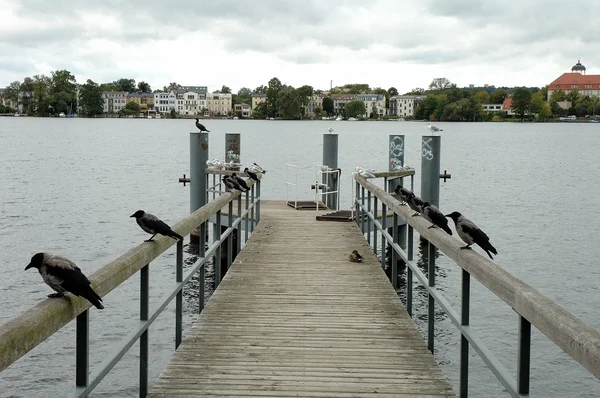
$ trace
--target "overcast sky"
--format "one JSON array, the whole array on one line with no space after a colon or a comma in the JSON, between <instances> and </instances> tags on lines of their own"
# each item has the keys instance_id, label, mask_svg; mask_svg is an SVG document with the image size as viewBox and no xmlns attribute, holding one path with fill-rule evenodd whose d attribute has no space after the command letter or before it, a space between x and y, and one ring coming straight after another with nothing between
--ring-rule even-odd
<instances>
[{"instance_id":1,"label":"overcast sky","mask_svg":"<svg viewBox=\"0 0 600 398\"><path fill-rule=\"evenodd\" d=\"M155 89L174 82L184 85L206 85L212 91L226 84L235 91L244 86L253 89L274 77L296 87L306 84L323 89L348 83L367 83L372 87L395 87L402 93L416 87L427 87L433 77L445 77L460 86L489 84L499 86L543 86L570 69L580 56L589 74L600 74L600 30L597 18L600 13L600 0L569 2L554 0L505 0L501 2L486 0L268 0L245 1L235 0L92 0L0 0L0 87L35 74L47 74L56 69L69 69L81 84L89 79L99 82L108 82L124 77L147 81Z\"/></svg>"}]
</instances>

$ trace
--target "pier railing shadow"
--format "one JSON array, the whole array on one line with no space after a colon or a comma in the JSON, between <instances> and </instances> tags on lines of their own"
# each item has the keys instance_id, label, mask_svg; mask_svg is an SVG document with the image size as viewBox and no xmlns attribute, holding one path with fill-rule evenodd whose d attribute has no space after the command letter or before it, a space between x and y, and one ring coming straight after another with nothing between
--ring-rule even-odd
<instances>
[{"instance_id":1,"label":"pier railing shadow","mask_svg":"<svg viewBox=\"0 0 600 398\"><path fill-rule=\"evenodd\" d=\"M198 274L199 282L193 285L198 289L199 313L204 308L205 266L211 256L215 258L214 276L215 290L223 276L222 270L227 270L233 262L235 244L237 254L241 249L242 239L246 242L260 220L260 181L247 180L250 190L245 193L236 192L226 192L219 195L213 194L213 200L172 226L173 230L185 237L193 233L199 232L198 257L184 274L183 241L175 241L168 237L157 237L152 244L142 243L98 270L89 278L94 289L100 296L105 296L140 271L140 311L139 322L105 359L90 371L89 362L89 309L91 305L87 300L71 295L68 300L47 299L0 326L0 372L72 321L76 319L76 384L74 390L65 395L75 397L87 397L136 342L140 341L139 370L139 397L146 397L148 390L148 328L175 298L175 349L181 344L183 329L183 287ZM173 287L161 300L156 308L149 309L149 283L150 263L174 245L176 245L176 273ZM209 221L214 223L213 239L206 248ZM228 205L227 220L222 220L222 210ZM207 169L206 180L213 171ZM236 204L237 212L233 211Z\"/></svg>"},{"instance_id":2,"label":"pier railing shadow","mask_svg":"<svg viewBox=\"0 0 600 398\"><path fill-rule=\"evenodd\" d=\"M356 182L355 207L356 221L374 251L379 250L377 238L381 237L380 245L388 245L391 249L390 278L394 288L398 288L398 259L406 264L406 310L413 317L413 281L414 277L428 293L427 335L428 347L433 354L434 340L435 303L443 310L461 334L460 349L460 378L459 393L462 398L468 396L469 345L473 348L511 396L517 397L529 395L530 385L531 327L535 327L594 376L600 380L600 333L533 288L498 266L492 261L473 250L461 250L462 242L435 228L427 229L431 224L421 217L412 217L413 212L408 206L404 206L392 195L356 173L354 177ZM471 276L511 307L518 315L518 339L517 378L513 377L470 326L470 286ZM436 248L462 268L461 305L460 311L454 309L435 285L435 268ZM427 255L422 257L427 261L427 272L422 272L423 265L414 260L413 238L415 229L425 241ZM407 235L401 238L399 224L408 223ZM391 175L387 172L373 173L385 179ZM393 212L391 226L388 221L389 212ZM382 255L382 267L386 264Z\"/></svg>"}]
</instances>

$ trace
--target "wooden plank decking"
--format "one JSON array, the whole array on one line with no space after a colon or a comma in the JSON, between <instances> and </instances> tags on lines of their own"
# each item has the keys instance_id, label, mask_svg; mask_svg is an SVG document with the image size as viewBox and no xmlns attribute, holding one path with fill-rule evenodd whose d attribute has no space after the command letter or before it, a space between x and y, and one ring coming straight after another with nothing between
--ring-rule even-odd
<instances>
[{"instance_id":1,"label":"wooden plank decking","mask_svg":"<svg viewBox=\"0 0 600 398\"><path fill-rule=\"evenodd\" d=\"M151 390L149 397L295 397L443 397L454 396L452 389L399 300L355 223L315 221L315 211L297 211L282 202L262 201L261 222L195 323L186 333L184 340ZM354 248L365 256L365 263L351 263L347 257Z\"/></svg>"}]
</instances>

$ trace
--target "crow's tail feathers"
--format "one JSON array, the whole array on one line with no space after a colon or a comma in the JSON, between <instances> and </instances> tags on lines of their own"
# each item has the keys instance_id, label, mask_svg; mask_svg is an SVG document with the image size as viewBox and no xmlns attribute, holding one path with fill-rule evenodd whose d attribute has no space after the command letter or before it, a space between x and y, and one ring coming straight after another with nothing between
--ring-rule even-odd
<instances>
[{"instance_id":1,"label":"crow's tail feathers","mask_svg":"<svg viewBox=\"0 0 600 398\"><path fill-rule=\"evenodd\" d=\"M88 290L85 293L84 297L98 309L104 309L104 307L102 303L102 299L90 286Z\"/></svg>"},{"instance_id":2,"label":"crow's tail feathers","mask_svg":"<svg viewBox=\"0 0 600 398\"><path fill-rule=\"evenodd\" d=\"M179 240L183 240L183 237L175 232L171 230L169 236L171 237Z\"/></svg>"},{"instance_id":3,"label":"crow's tail feathers","mask_svg":"<svg viewBox=\"0 0 600 398\"><path fill-rule=\"evenodd\" d=\"M490 252L494 254L494 255L498 255L497 250L488 242L484 245L482 247L486 252L490 258L491 259L493 260L493 258Z\"/></svg>"},{"instance_id":4,"label":"crow's tail feathers","mask_svg":"<svg viewBox=\"0 0 600 398\"><path fill-rule=\"evenodd\" d=\"M444 225L443 227L442 225L442 229L447 233L450 235L452 235L452 231L449 227L448 225Z\"/></svg>"}]
</instances>

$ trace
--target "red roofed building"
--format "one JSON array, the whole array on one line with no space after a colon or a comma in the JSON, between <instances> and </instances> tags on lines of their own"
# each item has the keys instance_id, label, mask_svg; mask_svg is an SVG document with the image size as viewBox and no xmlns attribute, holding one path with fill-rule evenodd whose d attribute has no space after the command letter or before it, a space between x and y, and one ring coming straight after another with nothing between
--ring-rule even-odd
<instances>
[{"instance_id":1,"label":"red roofed building","mask_svg":"<svg viewBox=\"0 0 600 398\"><path fill-rule=\"evenodd\" d=\"M586 68L579 61L573 66L570 73L564 73L552 82L548 87L548 101L552 100L552 95L554 91L561 90L567 93L576 88L582 96L595 96L600 97L600 75L585 75Z\"/></svg>"}]
</instances>

